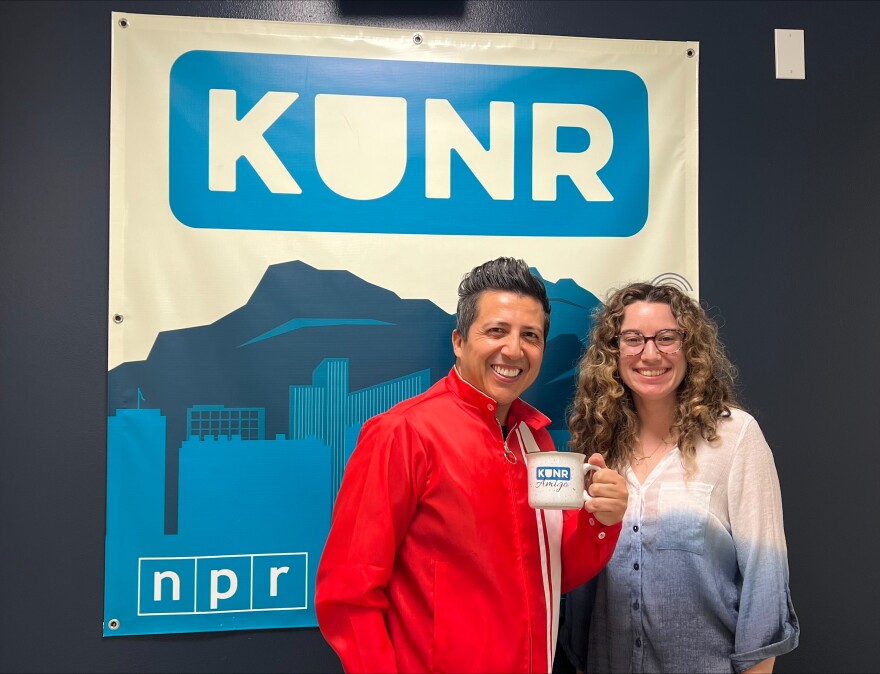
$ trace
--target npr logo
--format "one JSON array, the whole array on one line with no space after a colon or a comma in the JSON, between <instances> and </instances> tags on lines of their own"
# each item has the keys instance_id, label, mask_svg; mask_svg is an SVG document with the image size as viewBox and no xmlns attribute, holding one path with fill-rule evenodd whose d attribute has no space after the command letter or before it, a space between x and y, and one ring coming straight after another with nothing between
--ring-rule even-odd
<instances>
[{"instance_id":1,"label":"npr logo","mask_svg":"<svg viewBox=\"0 0 880 674\"><path fill-rule=\"evenodd\" d=\"M575 236L629 236L640 230L648 217L649 147L647 91L641 78L628 71L463 64L195 51L180 56L171 70L170 112L170 205L177 219L191 227L440 234Z\"/></svg>"},{"instance_id":2,"label":"npr logo","mask_svg":"<svg viewBox=\"0 0 880 674\"><path fill-rule=\"evenodd\" d=\"M571 480L571 475L569 467L542 467L538 466L536 472L538 481L553 480Z\"/></svg>"},{"instance_id":3,"label":"npr logo","mask_svg":"<svg viewBox=\"0 0 880 674\"><path fill-rule=\"evenodd\" d=\"M307 553L267 554L195 557L139 558L138 615L159 615L301 609L307 608Z\"/></svg>"}]
</instances>

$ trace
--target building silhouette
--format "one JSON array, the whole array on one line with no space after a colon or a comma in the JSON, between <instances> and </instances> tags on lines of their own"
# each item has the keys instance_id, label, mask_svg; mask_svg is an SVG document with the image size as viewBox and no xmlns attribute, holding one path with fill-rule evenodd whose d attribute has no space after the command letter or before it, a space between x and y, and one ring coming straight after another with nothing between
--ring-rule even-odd
<instances>
[{"instance_id":1,"label":"building silhouette","mask_svg":"<svg viewBox=\"0 0 880 674\"><path fill-rule=\"evenodd\" d=\"M340 486L345 465L351 453L358 430L365 421L404 400L427 390L430 385L430 370L426 369L353 392L349 392L349 358L329 358L323 360L313 372L312 385L289 386L289 439L294 440L315 437L331 448L331 493L333 501Z\"/></svg>"}]
</instances>

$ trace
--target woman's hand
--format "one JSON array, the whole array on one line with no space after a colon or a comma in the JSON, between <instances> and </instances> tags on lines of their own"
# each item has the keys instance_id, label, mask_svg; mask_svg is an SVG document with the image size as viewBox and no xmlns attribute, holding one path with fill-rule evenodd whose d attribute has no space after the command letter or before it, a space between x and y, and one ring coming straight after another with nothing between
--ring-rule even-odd
<instances>
[{"instance_id":1,"label":"woman's hand","mask_svg":"<svg viewBox=\"0 0 880 674\"><path fill-rule=\"evenodd\" d=\"M742 674L768 674L772 673L775 661L775 656L762 661L745 671Z\"/></svg>"},{"instance_id":2,"label":"woman's hand","mask_svg":"<svg viewBox=\"0 0 880 674\"><path fill-rule=\"evenodd\" d=\"M584 503L586 510L594 514L599 521L606 526L616 524L622 521L628 504L628 490L625 479L615 470L607 468L604 459L601 454L595 453L588 459L588 463L599 466L600 470L593 472L588 492L593 497Z\"/></svg>"}]
</instances>

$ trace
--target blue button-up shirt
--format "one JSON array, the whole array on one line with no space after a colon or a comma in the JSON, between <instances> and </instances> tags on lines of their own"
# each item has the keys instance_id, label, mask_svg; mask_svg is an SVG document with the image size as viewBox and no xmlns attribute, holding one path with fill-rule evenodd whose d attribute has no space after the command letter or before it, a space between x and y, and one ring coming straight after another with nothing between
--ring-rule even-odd
<instances>
[{"instance_id":1,"label":"blue button-up shirt","mask_svg":"<svg viewBox=\"0 0 880 674\"><path fill-rule=\"evenodd\" d=\"M732 416L719 422L719 440L709 443L702 440L697 444L696 465L689 476L677 447L669 452L641 484L629 467L625 472L630 494L622 532L612 560L599 576L588 650L588 672L740 672L769 657L783 654L798 646L799 628L790 597L780 489L772 454L755 420L745 412L733 410Z\"/></svg>"}]
</instances>

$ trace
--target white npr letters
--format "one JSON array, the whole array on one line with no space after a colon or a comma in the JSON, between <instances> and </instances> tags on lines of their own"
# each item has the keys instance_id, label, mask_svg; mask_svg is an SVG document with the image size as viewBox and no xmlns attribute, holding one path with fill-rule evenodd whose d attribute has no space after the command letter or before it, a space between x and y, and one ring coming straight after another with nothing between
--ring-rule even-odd
<instances>
[{"instance_id":1,"label":"white npr letters","mask_svg":"<svg viewBox=\"0 0 880 674\"><path fill-rule=\"evenodd\" d=\"M210 589L209 593L210 609L217 610L220 601L234 596L238 590L238 576L232 569L211 569L210 574ZM161 602L163 598L163 579L171 582L172 601L180 601L180 588L181 580L179 574L173 571L155 571L153 575L153 598L155 602ZM282 566L280 567L270 567L269 578L269 596L278 597L278 578L290 572L290 566ZM220 591L220 578L226 579L226 588Z\"/></svg>"}]
</instances>

